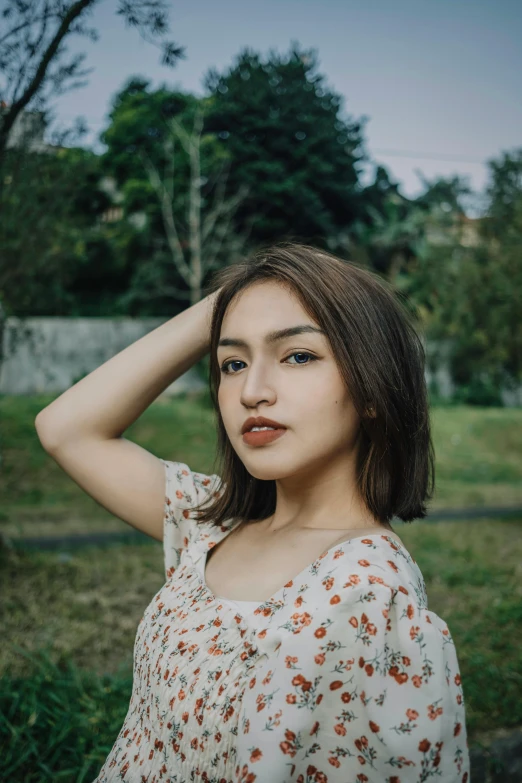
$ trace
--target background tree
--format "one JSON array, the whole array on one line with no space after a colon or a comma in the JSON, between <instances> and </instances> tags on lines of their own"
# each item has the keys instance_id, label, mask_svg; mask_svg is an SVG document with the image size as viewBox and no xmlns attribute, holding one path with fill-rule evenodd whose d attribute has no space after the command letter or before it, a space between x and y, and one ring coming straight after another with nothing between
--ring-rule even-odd
<instances>
[{"instance_id":1,"label":"background tree","mask_svg":"<svg viewBox=\"0 0 522 783\"><path fill-rule=\"evenodd\" d=\"M409 282L409 292L423 307L427 336L435 347L430 360L435 367L443 357L447 361L452 378L458 388L456 399L468 404L502 405L500 389L516 389L522 382L522 257L522 150L515 150L489 162L489 181L486 191L488 201L485 215L479 222L477 242L463 244L461 233L448 230L448 216L432 210L432 237L426 237L417 247L416 265ZM439 233L433 231L435 218L442 222Z\"/></svg>"},{"instance_id":2,"label":"background tree","mask_svg":"<svg viewBox=\"0 0 522 783\"><path fill-rule=\"evenodd\" d=\"M96 228L96 219L109 204L108 197L96 186L100 177L99 158L87 149L58 147L51 151L31 152L17 148L8 150L3 169L4 187L0 212L0 297L8 315L24 316L37 315L75 315L76 305L74 286L95 247L100 247L101 237ZM107 268L103 274L106 279L110 273Z\"/></svg>"},{"instance_id":3,"label":"background tree","mask_svg":"<svg viewBox=\"0 0 522 783\"><path fill-rule=\"evenodd\" d=\"M469 183L469 178L458 175L451 177L437 177L430 181L419 171L416 172L422 183L424 190L415 200L415 204L429 211L434 208L440 209L443 212L463 215L466 211L466 198L472 195L472 190Z\"/></svg>"},{"instance_id":4,"label":"background tree","mask_svg":"<svg viewBox=\"0 0 522 783\"><path fill-rule=\"evenodd\" d=\"M315 50L302 50L294 42L287 57L273 52L265 59L247 47L240 53L232 67L221 74L211 68L204 79L205 86L214 100L204 128L214 133L231 158L231 168L228 186L232 194L245 184L250 194L238 209L237 224L242 230L253 213L259 216L251 231L255 245L290 237L337 249L337 235L350 226L363 209L358 165L363 158L362 121L341 117L342 98L324 85L324 77L317 73L317 56Z\"/></svg>"},{"instance_id":5,"label":"background tree","mask_svg":"<svg viewBox=\"0 0 522 783\"><path fill-rule=\"evenodd\" d=\"M86 25L86 19L100 0L76 0L72 3L61 0L0 0L0 16L2 23L0 36L0 163L7 148L10 134L24 110L35 109L46 112L49 98L81 85L81 80L93 69L81 70L86 54L80 53L68 59L66 43L72 35L85 36L95 42L98 38L97 30ZM161 44L163 65L172 66L184 55L184 49L164 39L168 29L167 0L119 0L117 15L122 16L127 25L135 27L148 42Z\"/></svg>"},{"instance_id":6,"label":"background tree","mask_svg":"<svg viewBox=\"0 0 522 783\"><path fill-rule=\"evenodd\" d=\"M203 282L209 272L224 263L234 263L246 245L249 231L241 236L234 230L233 219L235 212L247 195L247 188L243 185L234 198L224 198L229 170L228 161L212 179L214 191L211 205L208 188L204 197L202 190L203 185L209 182L209 177L202 174L202 145L213 146L213 139L202 140L204 117L204 102L195 108L191 129L187 131L182 121L172 117L169 122L171 134L165 141L166 172L163 178L149 156L140 150L140 156L160 204L165 234L174 266L190 291L189 304L193 305L201 299ZM174 203L181 195L174 192L175 150L176 142L180 142L181 147L188 157L190 173L182 194L186 203L186 219L183 227L178 226L174 211ZM179 289L166 289L162 284L161 294L184 295ZM250 230L255 217L250 215ZM227 258L220 263L224 253Z\"/></svg>"},{"instance_id":7,"label":"background tree","mask_svg":"<svg viewBox=\"0 0 522 783\"><path fill-rule=\"evenodd\" d=\"M408 276L411 263L415 257L416 245L421 238L425 227L425 218L421 211L396 192L392 191L382 197L380 208L367 204L365 217L370 218L372 222L360 221L354 226L353 235L352 257L359 262L369 266L384 276L396 287L401 287L403 279Z\"/></svg>"},{"instance_id":8,"label":"background tree","mask_svg":"<svg viewBox=\"0 0 522 783\"><path fill-rule=\"evenodd\" d=\"M236 231L234 213L247 191L243 186L238 193L224 194L231 164L229 153L216 141L215 134L205 132L202 124L212 98L199 99L187 93L174 92L163 86L151 91L148 80L133 76L114 99L109 125L100 138L108 147L103 156L104 171L112 177L120 193L124 219L136 225L134 232L127 235L128 245L124 251L133 268L131 284L118 305L135 314L160 314L172 309L173 300L197 301L207 274L214 268L232 262L245 247L249 229Z\"/></svg>"},{"instance_id":9,"label":"background tree","mask_svg":"<svg viewBox=\"0 0 522 783\"><path fill-rule=\"evenodd\" d=\"M65 153L45 155L45 146L40 140L35 150L34 137L43 134L51 122L48 100L80 85L90 70L82 70L85 54L69 57L66 44L73 35L82 35L97 41L98 32L85 23L89 15L100 0L78 0L74 3L58 0L0 0L0 17L2 21L0 32L0 299L5 310L20 314L47 311L60 312L72 306L71 298L65 294L65 280L76 265L65 261L66 247L79 249L77 255L84 260L86 251L79 250L80 238L68 220L74 209L74 197L67 204L61 197L69 189L67 167L75 168ZM136 27L145 39L162 47L162 64L174 66L185 51L165 38L168 28L167 4L165 0L120 0L117 12L129 26ZM89 187L89 178L79 188L85 194ZM26 229L29 224L32 228L30 237Z\"/></svg>"},{"instance_id":10,"label":"background tree","mask_svg":"<svg viewBox=\"0 0 522 783\"><path fill-rule=\"evenodd\" d=\"M507 227L511 232L513 227L519 225L520 204L522 197L522 147L514 150L504 152L496 159L491 159L488 163L490 176L486 190L488 201L488 218L484 225L484 235L492 239L496 239L501 243Z\"/></svg>"}]
</instances>

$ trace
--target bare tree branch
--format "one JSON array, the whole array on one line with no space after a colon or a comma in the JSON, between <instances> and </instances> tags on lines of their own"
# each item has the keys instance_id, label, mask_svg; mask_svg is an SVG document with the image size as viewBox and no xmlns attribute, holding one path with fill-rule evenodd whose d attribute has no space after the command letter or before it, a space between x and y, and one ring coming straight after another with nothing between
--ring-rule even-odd
<instances>
[{"instance_id":1,"label":"bare tree branch","mask_svg":"<svg viewBox=\"0 0 522 783\"><path fill-rule=\"evenodd\" d=\"M174 264L189 287L191 305L200 300L204 276L212 269L217 267L219 256L225 246L231 258L239 253L248 239L255 217L251 218L250 229L240 237L232 231L232 218L250 190L244 185L234 197L225 198L228 167L222 167L215 179L215 192L212 206L207 211L203 208L202 187L204 180L201 170L201 140L204 122L204 114L200 107L196 107L192 130L190 134L176 118L169 122L171 135L165 142L164 148L167 159L165 170L165 181L161 180L158 171L148 157L142 156L151 183L159 198L167 240ZM188 208L188 237L189 261L185 259L174 212L174 157L175 139L179 140L189 159ZM162 287L163 296L167 289Z\"/></svg>"},{"instance_id":2,"label":"bare tree branch","mask_svg":"<svg viewBox=\"0 0 522 783\"><path fill-rule=\"evenodd\" d=\"M190 269L185 261L174 218L172 206L172 201L169 197L169 194L156 168L150 158L144 152L138 151L147 172L151 184L157 193L160 203L167 240L172 254L173 259L180 273L189 285L192 274Z\"/></svg>"},{"instance_id":3,"label":"bare tree branch","mask_svg":"<svg viewBox=\"0 0 522 783\"><path fill-rule=\"evenodd\" d=\"M98 40L97 30L85 26L84 19L100 0L0 0L2 25L11 24L0 36L0 161L4 154L17 118L30 107L42 110L51 96L61 95L67 89L73 89L86 83L77 80L88 75L92 69L80 71L80 67L86 55L81 53L64 62L63 58L67 50L64 44L68 35L86 35L92 40ZM162 48L162 64L173 66L185 56L183 48L171 41L155 40L168 32L169 0L119 0L118 15L123 16L127 25L136 27L143 39Z\"/></svg>"},{"instance_id":4,"label":"bare tree branch","mask_svg":"<svg viewBox=\"0 0 522 783\"><path fill-rule=\"evenodd\" d=\"M35 74L19 99L12 104L4 115L0 131L0 156L5 148L9 134L17 117L29 103L41 87L50 63L57 53L62 40L67 33L73 21L96 0L78 0L68 8L59 27L43 55Z\"/></svg>"}]
</instances>

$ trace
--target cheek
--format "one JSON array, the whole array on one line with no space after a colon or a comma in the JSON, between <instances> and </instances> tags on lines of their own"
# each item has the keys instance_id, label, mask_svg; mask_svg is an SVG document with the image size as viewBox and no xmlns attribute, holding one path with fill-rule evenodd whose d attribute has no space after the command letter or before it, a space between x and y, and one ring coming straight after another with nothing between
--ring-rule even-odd
<instances>
[{"instance_id":1,"label":"cheek","mask_svg":"<svg viewBox=\"0 0 522 783\"><path fill-rule=\"evenodd\" d=\"M356 434L359 428L359 417L344 384L338 377L334 376L318 385L313 384L301 389L299 395L299 408L313 424L309 431L314 433L314 437L325 438L330 441L349 440Z\"/></svg>"},{"instance_id":2,"label":"cheek","mask_svg":"<svg viewBox=\"0 0 522 783\"><path fill-rule=\"evenodd\" d=\"M311 407L315 407L320 414L324 413L332 417L340 416L348 414L354 409L345 385L337 371L330 370L310 375L306 382L298 382L295 386L294 393L299 400Z\"/></svg>"}]
</instances>

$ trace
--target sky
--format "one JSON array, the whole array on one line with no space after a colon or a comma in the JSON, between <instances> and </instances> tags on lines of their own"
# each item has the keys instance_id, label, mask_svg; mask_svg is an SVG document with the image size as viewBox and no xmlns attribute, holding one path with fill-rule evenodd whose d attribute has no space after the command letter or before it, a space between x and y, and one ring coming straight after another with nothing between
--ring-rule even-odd
<instances>
[{"instance_id":1,"label":"sky","mask_svg":"<svg viewBox=\"0 0 522 783\"><path fill-rule=\"evenodd\" d=\"M385 166L407 197L414 197L424 190L418 172L430 180L438 176L468 175L471 188L480 193L487 182L487 160L522 145L522 0L312 0L265 0L261 4L246 0L175 0L170 4L170 39L185 47L186 55L173 69L160 65L160 49L143 40L135 29L127 28L116 12L118 0L101 0L87 21L101 33L97 43L82 37L70 38L69 53L87 52L85 66L93 67L86 85L53 101L57 120L67 126L79 115L86 118L90 131L82 143L100 152L104 149L97 137L106 125L112 99L131 75L141 75L151 80L152 89L165 82L170 87L204 96L203 78L210 67L222 72L231 67L238 53L247 46L266 58L271 48L283 55L295 40L303 49L316 49L319 63L318 72L325 76L326 86L343 96L343 116L367 117L364 134L371 163L366 166L363 181L371 180L376 162Z\"/></svg>"}]
</instances>

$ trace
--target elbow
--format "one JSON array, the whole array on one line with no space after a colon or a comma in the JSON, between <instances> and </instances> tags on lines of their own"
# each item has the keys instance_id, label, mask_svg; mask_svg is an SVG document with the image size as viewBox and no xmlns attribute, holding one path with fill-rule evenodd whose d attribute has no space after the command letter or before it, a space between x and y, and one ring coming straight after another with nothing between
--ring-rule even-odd
<instances>
[{"instance_id":1,"label":"elbow","mask_svg":"<svg viewBox=\"0 0 522 783\"><path fill-rule=\"evenodd\" d=\"M37 414L34 424L38 438L45 451L50 452L57 447L56 438L56 429L53 429L49 422L43 414L43 410Z\"/></svg>"}]
</instances>

